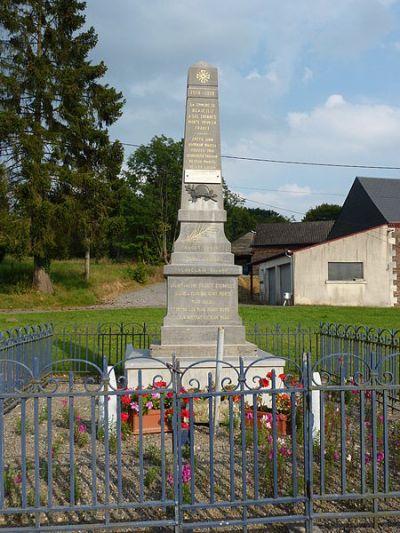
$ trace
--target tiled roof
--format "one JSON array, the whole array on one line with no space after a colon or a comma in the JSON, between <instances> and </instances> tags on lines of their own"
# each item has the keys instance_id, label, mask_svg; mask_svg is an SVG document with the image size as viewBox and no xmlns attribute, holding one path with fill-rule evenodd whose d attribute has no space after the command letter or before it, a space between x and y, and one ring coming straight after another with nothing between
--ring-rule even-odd
<instances>
[{"instance_id":1,"label":"tiled roof","mask_svg":"<svg viewBox=\"0 0 400 533\"><path fill-rule=\"evenodd\" d=\"M231 251L236 255L251 255L251 247L254 239L255 233L254 231L250 231L242 236L231 243Z\"/></svg>"},{"instance_id":2,"label":"tiled roof","mask_svg":"<svg viewBox=\"0 0 400 533\"><path fill-rule=\"evenodd\" d=\"M259 224L256 228L256 233L253 246L266 246L307 245L321 242L327 239L327 237L333 225L334 221L316 221L313 222L279 223Z\"/></svg>"}]
</instances>

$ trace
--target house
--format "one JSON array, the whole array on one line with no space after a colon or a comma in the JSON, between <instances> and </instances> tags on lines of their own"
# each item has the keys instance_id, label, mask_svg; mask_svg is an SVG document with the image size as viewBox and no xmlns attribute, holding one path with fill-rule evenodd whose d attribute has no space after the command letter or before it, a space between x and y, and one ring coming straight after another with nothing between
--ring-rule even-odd
<instances>
[{"instance_id":1,"label":"house","mask_svg":"<svg viewBox=\"0 0 400 533\"><path fill-rule=\"evenodd\" d=\"M243 274L248 276L251 261L252 253L252 246L254 239L255 233L254 231L250 231L237 239L231 243L231 250L234 255L234 260L235 264L243 267Z\"/></svg>"},{"instance_id":2,"label":"house","mask_svg":"<svg viewBox=\"0 0 400 533\"><path fill-rule=\"evenodd\" d=\"M282 304L282 292L288 288L287 277L290 278L294 304L365 306L387 307L400 305L400 213L400 179L363 178L356 178L343 205L340 215L333 225L326 241L305 246L294 251L289 257L283 253L277 254L259 264L260 281L263 280L260 298L266 303Z\"/></svg>"},{"instance_id":3,"label":"house","mask_svg":"<svg viewBox=\"0 0 400 533\"><path fill-rule=\"evenodd\" d=\"M314 222L276 223L261 224L257 225L254 240L252 246L253 253L250 267L251 281L251 293L253 293L253 276L259 273L259 266L270 258L286 254L307 246L326 240L333 225L333 221L318 221ZM279 271L279 290L272 276L269 279L269 283L275 283L276 289L271 286L268 292L270 304L282 303L284 292L292 292L290 270L289 266L283 266ZM260 288L261 294L265 294L264 278L260 276Z\"/></svg>"}]
</instances>

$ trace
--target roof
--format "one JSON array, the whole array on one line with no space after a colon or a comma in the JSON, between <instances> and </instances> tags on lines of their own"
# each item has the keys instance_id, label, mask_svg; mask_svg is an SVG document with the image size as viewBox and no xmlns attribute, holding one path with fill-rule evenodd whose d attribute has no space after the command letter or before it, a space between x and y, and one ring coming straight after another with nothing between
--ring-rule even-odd
<instances>
[{"instance_id":1,"label":"roof","mask_svg":"<svg viewBox=\"0 0 400 533\"><path fill-rule=\"evenodd\" d=\"M256 233L253 245L254 247L261 246L272 246L305 245L317 243L326 240L328 235L332 228L334 221L315 221L313 222L279 223L258 224L256 228Z\"/></svg>"},{"instance_id":2,"label":"roof","mask_svg":"<svg viewBox=\"0 0 400 533\"><path fill-rule=\"evenodd\" d=\"M361 184L374 203L388 223L400 222L400 179L393 179L371 178L360 177L356 178Z\"/></svg>"},{"instance_id":3,"label":"roof","mask_svg":"<svg viewBox=\"0 0 400 533\"><path fill-rule=\"evenodd\" d=\"M354 182L348 194L341 211L328 238L333 238L360 231L385 223L396 223L400 222L400 179L375 178L357 177Z\"/></svg>"},{"instance_id":4,"label":"roof","mask_svg":"<svg viewBox=\"0 0 400 533\"><path fill-rule=\"evenodd\" d=\"M255 233L254 231L250 231L237 239L231 243L231 251L236 255L251 255L251 247L254 239Z\"/></svg>"}]
</instances>

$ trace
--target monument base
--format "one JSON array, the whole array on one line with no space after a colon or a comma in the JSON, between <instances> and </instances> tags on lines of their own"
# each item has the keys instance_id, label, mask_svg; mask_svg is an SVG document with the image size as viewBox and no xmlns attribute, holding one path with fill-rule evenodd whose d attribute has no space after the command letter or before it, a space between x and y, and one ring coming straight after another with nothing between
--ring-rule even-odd
<instances>
[{"instance_id":1,"label":"monument base","mask_svg":"<svg viewBox=\"0 0 400 533\"><path fill-rule=\"evenodd\" d=\"M198 361L203 359L216 358L216 347L215 343L211 344L199 344L194 345L190 344L172 344L168 345L164 344L152 344L150 348L150 357L163 358L165 357L171 359L174 354L178 358L182 358L193 362ZM237 358L241 356L248 357L250 356L253 361L257 356L257 345L248 342L240 344L224 344L224 359L233 357Z\"/></svg>"},{"instance_id":2,"label":"monument base","mask_svg":"<svg viewBox=\"0 0 400 533\"><path fill-rule=\"evenodd\" d=\"M128 388L135 389L139 383L139 369L141 373L142 386L146 387L153 383L154 378L161 379L170 384L172 379L170 367L172 363L172 355L159 353L155 355L154 350L134 350L131 344L126 347L125 362L125 368ZM274 369L277 377L277 386L281 387L281 381L278 377L284 370L286 361L269 353L256 348L256 350L250 354L242 356L246 375L247 389L255 389L258 385L258 379ZM200 360L190 357L177 357L182 375L182 387L190 388L191 379L199 384L201 389L206 389L208 385L208 377L211 372L214 381L216 369L216 359L215 352L206 360ZM227 356L224 349L224 356L221 366L220 379L230 378L232 384L237 385L240 367L238 355L232 356ZM248 343L251 347L256 346Z\"/></svg>"}]
</instances>

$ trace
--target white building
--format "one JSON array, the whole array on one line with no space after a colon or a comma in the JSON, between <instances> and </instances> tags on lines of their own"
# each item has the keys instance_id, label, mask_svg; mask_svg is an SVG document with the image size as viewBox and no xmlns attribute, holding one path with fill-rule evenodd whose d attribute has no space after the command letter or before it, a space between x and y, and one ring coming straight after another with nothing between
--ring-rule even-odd
<instances>
[{"instance_id":1,"label":"white building","mask_svg":"<svg viewBox=\"0 0 400 533\"><path fill-rule=\"evenodd\" d=\"M376 306L385 307L400 305L400 180L368 178L356 178L338 218L325 242L295 250L290 254L282 254L272 257L260 264L261 300L266 303L282 303L282 292L291 292L294 304L361 306Z\"/></svg>"}]
</instances>

